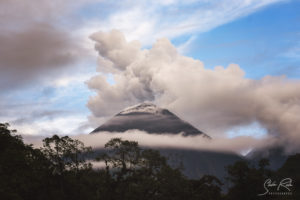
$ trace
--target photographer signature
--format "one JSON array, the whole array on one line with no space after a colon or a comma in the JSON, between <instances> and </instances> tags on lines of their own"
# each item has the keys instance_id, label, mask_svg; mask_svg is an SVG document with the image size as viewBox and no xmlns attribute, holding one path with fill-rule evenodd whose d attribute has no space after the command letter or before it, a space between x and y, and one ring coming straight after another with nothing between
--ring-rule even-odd
<instances>
[{"instance_id":1,"label":"photographer signature","mask_svg":"<svg viewBox=\"0 0 300 200\"><path fill-rule=\"evenodd\" d=\"M258 196L262 196L267 194L271 191L268 189L272 188L275 188L276 186L276 191L280 191L281 188L285 189L285 191L289 192L291 191L290 187L294 186L292 184L292 179L290 178L285 178L283 179L278 183L275 182L277 181L272 181L271 179L267 179L264 184L265 193L259 194L258 195Z\"/></svg>"}]
</instances>

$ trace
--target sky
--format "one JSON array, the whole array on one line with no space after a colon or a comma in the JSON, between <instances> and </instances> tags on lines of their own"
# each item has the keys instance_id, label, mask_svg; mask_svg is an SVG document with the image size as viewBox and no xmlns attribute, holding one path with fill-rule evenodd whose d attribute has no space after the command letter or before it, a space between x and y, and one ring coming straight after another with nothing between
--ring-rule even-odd
<instances>
[{"instance_id":1,"label":"sky","mask_svg":"<svg viewBox=\"0 0 300 200\"><path fill-rule=\"evenodd\" d=\"M146 101L152 102L171 111L213 137L224 136L231 138L242 136L250 136L257 139L269 136L283 138L288 142L300 144L298 118L300 107L300 0L230 0L224 1L190 0L182 1L174 0L140 1L126 0L122 1L88 0L71 1L67 0L34 0L27 2L20 0L1 0L0 5L0 121L9 123L22 134L30 136L69 135L86 134L126 107Z\"/></svg>"}]
</instances>

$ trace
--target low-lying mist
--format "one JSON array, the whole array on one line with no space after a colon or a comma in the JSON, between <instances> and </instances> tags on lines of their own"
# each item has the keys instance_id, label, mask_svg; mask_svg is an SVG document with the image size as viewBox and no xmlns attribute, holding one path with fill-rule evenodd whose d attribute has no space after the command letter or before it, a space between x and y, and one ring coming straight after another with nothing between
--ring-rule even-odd
<instances>
[{"instance_id":1,"label":"low-lying mist","mask_svg":"<svg viewBox=\"0 0 300 200\"><path fill-rule=\"evenodd\" d=\"M220 137L211 139L206 138L201 135L195 136L184 136L181 134L150 134L146 132L138 130L131 130L124 132L120 133L116 132L101 132L93 134L82 134L74 136L70 136L74 139L77 139L84 142L85 146L90 146L95 149L99 148L103 148L105 144L112 138L121 138L125 140L137 141L140 146L150 148L177 148L181 149L204 150L220 152L234 152L240 154L244 154L248 152L253 149L270 147L275 145L279 142L275 139L277 138L267 136L263 138L258 139L248 136L241 136L233 138ZM42 147L42 138L28 137L24 137L25 141L32 144L37 147Z\"/></svg>"}]
</instances>

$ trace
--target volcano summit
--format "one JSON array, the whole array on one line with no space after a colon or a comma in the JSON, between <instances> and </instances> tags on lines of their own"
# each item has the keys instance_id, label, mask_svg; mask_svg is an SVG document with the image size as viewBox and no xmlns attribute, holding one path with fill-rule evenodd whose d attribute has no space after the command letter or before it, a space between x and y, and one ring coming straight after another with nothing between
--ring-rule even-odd
<instances>
[{"instance_id":1,"label":"volcano summit","mask_svg":"<svg viewBox=\"0 0 300 200\"><path fill-rule=\"evenodd\" d=\"M114 132L124 132L128 130L136 129L150 133L163 134L177 134L181 133L185 136L198 135L203 135L204 137L211 138L190 124L182 120L174 114L168 110L160 108L155 105L151 103L142 103L125 109L119 113L102 125L94 130L92 133L103 131Z\"/></svg>"}]
</instances>

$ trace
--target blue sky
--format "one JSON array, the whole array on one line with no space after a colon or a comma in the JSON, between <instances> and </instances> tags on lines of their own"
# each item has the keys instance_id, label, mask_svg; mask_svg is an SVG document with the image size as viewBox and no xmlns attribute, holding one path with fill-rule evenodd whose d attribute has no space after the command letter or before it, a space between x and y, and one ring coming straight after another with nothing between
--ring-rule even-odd
<instances>
[{"instance_id":1,"label":"blue sky","mask_svg":"<svg viewBox=\"0 0 300 200\"><path fill-rule=\"evenodd\" d=\"M300 7L300 2L285 2L271 5L248 16L236 20L230 23L223 25L205 33L198 35L191 46L187 55L197 58L203 61L208 68L218 65L227 65L233 62L239 64L245 71L248 78L260 78L266 75L285 75L291 78L299 78L300 74L299 61L299 42L300 36L299 32L300 28L300 15L299 11Z\"/></svg>"},{"instance_id":2,"label":"blue sky","mask_svg":"<svg viewBox=\"0 0 300 200\"><path fill-rule=\"evenodd\" d=\"M7 14L8 21L4 22L7 30L11 30L11 24L16 21L26 27L29 21L40 21L48 23L51 18L51 26L68 35L81 48L74 61L61 64L60 68L51 71L35 69L39 73L26 82L4 90L1 95L0 107L3 111L0 115L0 120L10 122L16 129L22 129L24 134L38 135L49 134L56 132L60 134L76 134L81 131L87 134L92 128L88 119L91 113L87 106L88 99L96 93L88 88L85 82L97 74L97 53L93 50L94 42L89 39L90 35L97 31L109 31L113 29L117 29L124 33L127 40L139 40L143 49L149 49L156 40L162 37L169 39L182 55L201 60L207 68L212 69L216 66L227 66L232 63L236 63L246 72L245 77L251 79L260 79L267 75L278 76L285 75L289 79L300 80L300 1L277 0L253 1L188 1L182 2L174 0L149 2L145 1L79 1L78 5L68 6L73 2L67 0L60 4L59 9L51 4L35 5L37 9L49 7L55 11L50 14L40 13L29 15L28 20L24 22L15 16ZM255 130L260 138L266 131L255 123ZM235 128L228 132L231 136L243 134L241 130ZM245 133L249 136L249 129L253 129L253 124L244 126ZM107 77L110 83L113 83L113 78L108 73ZM20 47L19 51L26 51L27 47ZM0 65L5 65L0 56ZM9 5L11 9L18 5L14 5ZM19 69L21 74L26 70Z\"/></svg>"}]
</instances>

